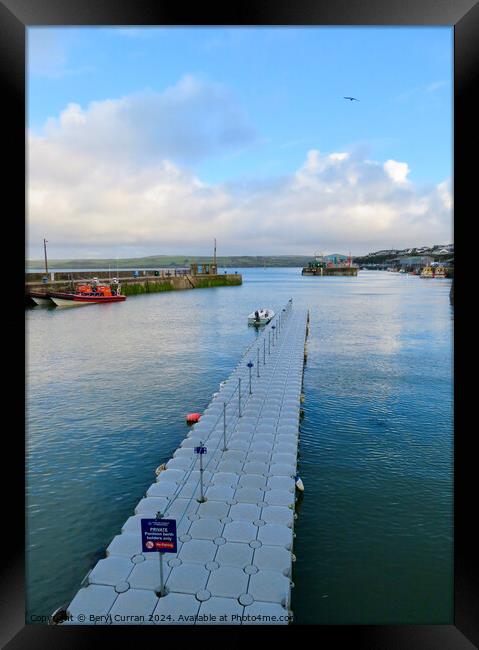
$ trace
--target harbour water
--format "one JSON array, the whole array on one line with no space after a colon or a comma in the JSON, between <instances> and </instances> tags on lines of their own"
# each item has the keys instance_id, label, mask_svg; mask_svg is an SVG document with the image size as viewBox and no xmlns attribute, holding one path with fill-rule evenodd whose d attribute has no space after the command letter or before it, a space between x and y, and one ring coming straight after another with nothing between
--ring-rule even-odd
<instances>
[{"instance_id":1,"label":"harbour water","mask_svg":"<svg viewBox=\"0 0 479 650\"><path fill-rule=\"evenodd\" d=\"M295 623L347 624L452 623L452 309L449 302L450 280L425 280L403 274L361 271L357 277L319 278L301 276L301 269L282 269L242 269L242 286L142 295L118 304L96 305L83 309L31 308L27 313L27 622L38 620L69 600L154 479L154 468L168 459L186 434L185 413L204 410L220 382L231 372L256 332L246 324L246 315L258 307L279 308L292 296L297 305L310 307L311 323L304 383L304 418L301 428L299 468L306 492L297 509L293 603Z\"/></svg>"}]
</instances>

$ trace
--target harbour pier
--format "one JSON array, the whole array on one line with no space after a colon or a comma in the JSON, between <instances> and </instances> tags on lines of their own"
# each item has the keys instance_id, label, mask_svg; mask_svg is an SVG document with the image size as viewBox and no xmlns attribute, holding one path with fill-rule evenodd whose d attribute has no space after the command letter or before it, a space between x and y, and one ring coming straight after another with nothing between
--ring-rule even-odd
<instances>
[{"instance_id":1,"label":"harbour pier","mask_svg":"<svg viewBox=\"0 0 479 650\"><path fill-rule=\"evenodd\" d=\"M63 291L71 291L75 284L82 284L90 282L95 276L101 284L110 284L112 276L116 277L121 285L121 293L127 296L166 291L184 290L225 286L236 286L242 284L242 275L237 273L218 273L216 267L203 272L203 268L198 271L197 264L188 269L173 269L107 272L108 276L104 271L70 272L26 273L25 292L27 297L32 293L43 293Z\"/></svg>"},{"instance_id":2,"label":"harbour pier","mask_svg":"<svg viewBox=\"0 0 479 650\"><path fill-rule=\"evenodd\" d=\"M294 307L291 299L249 346L229 378L221 384L199 422L193 426L172 457L157 468L157 478L106 550L106 558L100 560L84 579L81 588L63 612L63 624L286 624L292 620L291 604L298 447L306 342L310 316L306 309ZM147 518L173 519L176 523L177 541L176 553L142 552L141 520Z\"/></svg>"}]
</instances>

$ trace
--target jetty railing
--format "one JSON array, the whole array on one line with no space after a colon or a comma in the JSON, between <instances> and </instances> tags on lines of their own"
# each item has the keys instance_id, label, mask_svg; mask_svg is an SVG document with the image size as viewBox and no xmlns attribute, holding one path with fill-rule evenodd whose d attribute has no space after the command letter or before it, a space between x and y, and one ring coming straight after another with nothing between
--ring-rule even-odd
<instances>
[{"instance_id":1,"label":"jetty railing","mask_svg":"<svg viewBox=\"0 0 479 650\"><path fill-rule=\"evenodd\" d=\"M227 451L227 443L234 431L234 427L229 437L227 437L228 421L226 414L227 408L233 401L237 391L238 393L238 401L233 406L232 418L237 411L238 417L242 416L241 409L242 405L241 396L241 378L238 378L238 382L229 398L223 402L223 411L220 412L215 422L210 428L212 433L220 421L223 417L223 439L219 439L213 452L217 451L221 442L223 442L223 451ZM285 307L280 314L276 314L258 338L264 340L265 341L266 332L273 332L273 340L278 338L281 327L290 313L292 305L292 299L290 299ZM183 489L184 485L180 483L172 496L170 496L168 504L161 513L162 517L166 516L171 507ZM194 458L191 463L182 481L186 483L197 465L199 459ZM248 346L243 356L259 343L257 339ZM193 499L200 484L201 476L197 482L190 501ZM243 405L248 403L250 397L253 393L250 381L250 390ZM209 460L202 471L207 469L214 457L214 453L212 453ZM178 523L179 524L187 512L187 508ZM266 357L264 353L263 358L265 366L266 364ZM258 359L260 354L258 346L257 351ZM275 319L278 324L272 324Z\"/></svg>"}]
</instances>

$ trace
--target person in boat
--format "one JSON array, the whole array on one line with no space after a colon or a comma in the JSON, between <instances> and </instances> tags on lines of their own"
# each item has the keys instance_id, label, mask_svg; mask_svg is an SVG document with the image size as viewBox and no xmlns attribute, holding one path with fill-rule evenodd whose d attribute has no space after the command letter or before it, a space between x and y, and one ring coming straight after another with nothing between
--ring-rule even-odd
<instances>
[{"instance_id":1,"label":"person in boat","mask_svg":"<svg viewBox=\"0 0 479 650\"><path fill-rule=\"evenodd\" d=\"M257 309L255 312L255 320L259 322L260 321L260 317L259 312Z\"/></svg>"}]
</instances>

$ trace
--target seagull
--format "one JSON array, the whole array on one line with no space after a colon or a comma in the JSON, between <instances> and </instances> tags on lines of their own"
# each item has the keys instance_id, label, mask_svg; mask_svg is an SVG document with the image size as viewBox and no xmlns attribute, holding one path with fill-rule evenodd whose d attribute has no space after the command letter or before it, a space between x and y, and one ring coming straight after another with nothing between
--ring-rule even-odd
<instances>
[{"instance_id":1,"label":"seagull","mask_svg":"<svg viewBox=\"0 0 479 650\"><path fill-rule=\"evenodd\" d=\"M351 101L360 101L360 100L353 97L345 97L343 98Z\"/></svg>"}]
</instances>

